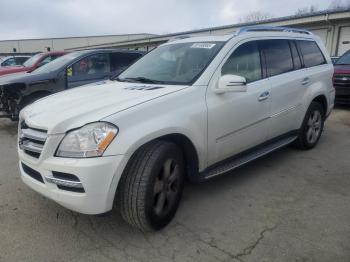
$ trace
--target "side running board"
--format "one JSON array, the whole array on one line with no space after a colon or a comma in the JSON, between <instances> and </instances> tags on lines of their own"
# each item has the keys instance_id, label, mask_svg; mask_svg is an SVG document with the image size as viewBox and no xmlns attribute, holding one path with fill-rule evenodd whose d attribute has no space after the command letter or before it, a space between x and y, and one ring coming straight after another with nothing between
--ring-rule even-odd
<instances>
[{"instance_id":1,"label":"side running board","mask_svg":"<svg viewBox=\"0 0 350 262\"><path fill-rule=\"evenodd\" d=\"M198 175L200 180L205 180L226 173L246 164L261 157L266 155L272 152L293 142L298 136L292 135L294 136L289 136L279 140L269 143L254 150L246 153L239 154L238 156L227 159L222 162L207 169Z\"/></svg>"}]
</instances>

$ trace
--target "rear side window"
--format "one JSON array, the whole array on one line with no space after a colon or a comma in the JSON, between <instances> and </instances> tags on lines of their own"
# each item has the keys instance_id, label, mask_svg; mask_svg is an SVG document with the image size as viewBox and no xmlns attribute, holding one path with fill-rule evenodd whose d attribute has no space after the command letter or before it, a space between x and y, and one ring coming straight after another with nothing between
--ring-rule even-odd
<instances>
[{"instance_id":1,"label":"rear side window","mask_svg":"<svg viewBox=\"0 0 350 262\"><path fill-rule=\"evenodd\" d=\"M265 40L261 42L263 51L265 55L268 75L273 76L285 73L293 70L293 61L291 51L289 45L288 40Z\"/></svg>"},{"instance_id":2,"label":"rear side window","mask_svg":"<svg viewBox=\"0 0 350 262\"><path fill-rule=\"evenodd\" d=\"M312 41L297 41L301 52L303 57L305 67L311 67L321 65L326 63L326 61L320 49L316 43Z\"/></svg>"},{"instance_id":3,"label":"rear side window","mask_svg":"<svg viewBox=\"0 0 350 262\"><path fill-rule=\"evenodd\" d=\"M223 66L221 71L222 75L230 74L245 77L248 83L262 79L262 71L261 67L260 54L258 46L256 42L249 42L244 44L243 44L236 49L231 55L228 59Z\"/></svg>"},{"instance_id":4,"label":"rear side window","mask_svg":"<svg viewBox=\"0 0 350 262\"><path fill-rule=\"evenodd\" d=\"M143 55L136 53L113 53L109 56L111 56L111 72L122 71L126 69L128 67Z\"/></svg>"}]
</instances>

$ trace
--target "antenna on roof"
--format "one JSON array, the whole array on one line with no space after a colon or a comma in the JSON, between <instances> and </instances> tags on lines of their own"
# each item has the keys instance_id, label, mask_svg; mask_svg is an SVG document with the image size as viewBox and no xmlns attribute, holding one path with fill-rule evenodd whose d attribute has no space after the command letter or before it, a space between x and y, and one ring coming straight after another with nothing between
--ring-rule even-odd
<instances>
[{"instance_id":1,"label":"antenna on roof","mask_svg":"<svg viewBox=\"0 0 350 262\"><path fill-rule=\"evenodd\" d=\"M310 31L302 29L298 29L286 27L267 26L249 26L247 27L243 27L238 30L235 34L235 36L237 36L243 33L250 32L288 32L297 33L311 35L313 34Z\"/></svg>"}]
</instances>

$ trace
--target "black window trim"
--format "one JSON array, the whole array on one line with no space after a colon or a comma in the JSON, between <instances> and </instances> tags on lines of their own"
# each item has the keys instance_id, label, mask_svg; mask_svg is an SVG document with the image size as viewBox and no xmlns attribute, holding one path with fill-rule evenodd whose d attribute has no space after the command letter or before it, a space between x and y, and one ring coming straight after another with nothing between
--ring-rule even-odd
<instances>
[{"instance_id":1,"label":"black window trim","mask_svg":"<svg viewBox=\"0 0 350 262\"><path fill-rule=\"evenodd\" d=\"M304 68L303 62L300 54L296 44L295 40L288 40L290 49L292 55L293 65L294 70L292 71L297 71ZM300 68L296 68L296 66L295 57L293 55L292 46L294 46L297 53L298 59L299 57L300 64Z\"/></svg>"}]
</instances>

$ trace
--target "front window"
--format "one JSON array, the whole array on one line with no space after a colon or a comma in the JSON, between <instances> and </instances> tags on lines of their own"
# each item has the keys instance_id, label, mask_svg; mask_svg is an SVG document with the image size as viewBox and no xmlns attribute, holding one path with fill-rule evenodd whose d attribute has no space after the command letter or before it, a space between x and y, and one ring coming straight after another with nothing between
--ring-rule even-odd
<instances>
[{"instance_id":1,"label":"front window","mask_svg":"<svg viewBox=\"0 0 350 262\"><path fill-rule=\"evenodd\" d=\"M64 66L71 61L82 55L82 52L78 52L80 51L76 52L75 52L64 55L40 67L33 71L33 72L38 73L47 73L55 71L59 69Z\"/></svg>"},{"instance_id":2,"label":"front window","mask_svg":"<svg viewBox=\"0 0 350 262\"><path fill-rule=\"evenodd\" d=\"M39 61L43 55L44 54L41 53L37 54L28 59L23 65L23 66L27 67L31 67Z\"/></svg>"},{"instance_id":3,"label":"front window","mask_svg":"<svg viewBox=\"0 0 350 262\"><path fill-rule=\"evenodd\" d=\"M118 81L142 82L147 83L174 84L184 85L193 83L201 74L213 59L225 42L192 42L188 43L169 44L157 48L139 60L125 71L118 77Z\"/></svg>"}]
</instances>

